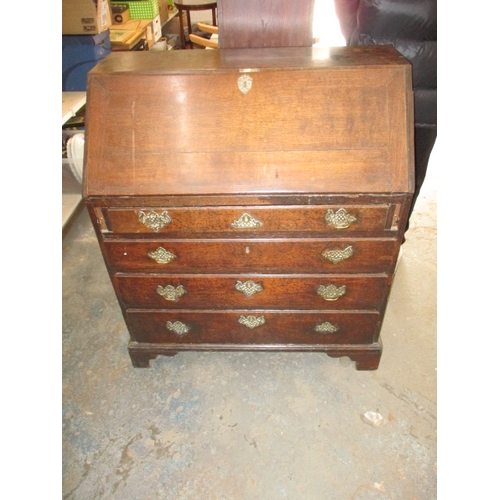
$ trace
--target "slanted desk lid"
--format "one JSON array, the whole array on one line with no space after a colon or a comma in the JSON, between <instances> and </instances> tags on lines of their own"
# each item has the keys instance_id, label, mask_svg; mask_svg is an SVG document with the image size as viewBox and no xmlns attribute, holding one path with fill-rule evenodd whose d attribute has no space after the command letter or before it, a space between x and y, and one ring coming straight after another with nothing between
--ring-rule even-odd
<instances>
[{"instance_id":1,"label":"slanted desk lid","mask_svg":"<svg viewBox=\"0 0 500 500\"><path fill-rule=\"evenodd\" d=\"M329 49L317 48L235 49L208 51L191 50L166 52L112 53L91 71L88 80L86 135L85 188L87 196L122 196L270 193L362 193L413 192L413 101L410 64L392 47L342 47Z\"/></svg>"}]
</instances>

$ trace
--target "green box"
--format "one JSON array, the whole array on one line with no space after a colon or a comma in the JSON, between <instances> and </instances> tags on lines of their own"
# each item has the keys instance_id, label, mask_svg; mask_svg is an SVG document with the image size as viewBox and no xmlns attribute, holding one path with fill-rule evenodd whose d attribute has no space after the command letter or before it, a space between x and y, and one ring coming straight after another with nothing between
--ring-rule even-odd
<instances>
[{"instance_id":1,"label":"green box","mask_svg":"<svg viewBox=\"0 0 500 500\"><path fill-rule=\"evenodd\" d=\"M111 4L127 5L129 9L131 19L154 19L159 13L159 9L158 0L133 0L128 1L112 0Z\"/></svg>"}]
</instances>

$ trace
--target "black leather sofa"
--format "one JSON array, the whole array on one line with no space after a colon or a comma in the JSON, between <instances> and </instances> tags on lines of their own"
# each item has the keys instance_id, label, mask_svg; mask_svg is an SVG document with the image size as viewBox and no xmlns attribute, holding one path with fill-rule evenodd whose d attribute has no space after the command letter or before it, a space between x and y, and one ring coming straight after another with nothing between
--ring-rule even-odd
<instances>
[{"instance_id":1,"label":"black leather sofa","mask_svg":"<svg viewBox=\"0 0 500 500\"><path fill-rule=\"evenodd\" d=\"M346 40L346 45L393 45L412 65L415 106L415 196L413 201L412 210L425 177L429 158L437 136L437 0L335 0L335 7L341 30Z\"/></svg>"}]
</instances>

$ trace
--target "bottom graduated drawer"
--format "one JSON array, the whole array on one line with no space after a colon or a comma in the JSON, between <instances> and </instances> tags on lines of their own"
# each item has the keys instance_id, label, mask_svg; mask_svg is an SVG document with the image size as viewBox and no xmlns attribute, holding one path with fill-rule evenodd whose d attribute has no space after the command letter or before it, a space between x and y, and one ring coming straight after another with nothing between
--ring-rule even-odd
<instances>
[{"instance_id":1,"label":"bottom graduated drawer","mask_svg":"<svg viewBox=\"0 0 500 500\"><path fill-rule=\"evenodd\" d=\"M151 343L171 343L194 344L203 343L262 344L371 344L376 340L380 327L380 315L373 311L356 312L300 311L259 311L129 311L125 313L132 341Z\"/></svg>"}]
</instances>

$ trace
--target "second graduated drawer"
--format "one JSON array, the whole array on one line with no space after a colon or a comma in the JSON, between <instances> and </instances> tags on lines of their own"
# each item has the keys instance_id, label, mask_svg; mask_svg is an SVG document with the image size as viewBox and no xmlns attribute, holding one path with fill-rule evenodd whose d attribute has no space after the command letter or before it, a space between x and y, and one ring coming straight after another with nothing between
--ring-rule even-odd
<instances>
[{"instance_id":1,"label":"second graduated drawer","mask_svg":"<svg viewBox=\"0 0 500 500\"><path fill-rule=\"evenodd\" d=\"M251 232L261 234L316 232L337 233L394 230L391 216L395 209L395 204L359 205L284 206L200 207L155 207L133 208L104 208L103 212L109 231L115 234L182 234L185 238L191 234L229 233L233 235L240 235Z\"/></svg>"},{"instance_id":2,"label":"second graduated drawer","mask_svg":"<svg viewBox=\"0 0 500 500\"><path fill-rule=\"evenodd\" d=\"M397 243L395 239L343 239L298 239L202 240L108 240L103 243L103 250L109 266L116 271L129 272L178 273L235 272L254 272L258 270L263 273L296 272L390 273L397 259Z\"/></svg>"},{"instance_id":3,"label":"second graduated drawer","mask_svg":"<svg viewBox=\"0 0 500 500\"><path fill-rule=\"evenodd\" d=\"M280 275L175 275L153 276L123 275L119 274L112 277L122 302L127 308L176 309L217 309L236 308L253 309L257 308L276 309L347 309L368 310L380 308L386 299L389 287L387 275Z\"/></svg>"}]
</instances>

